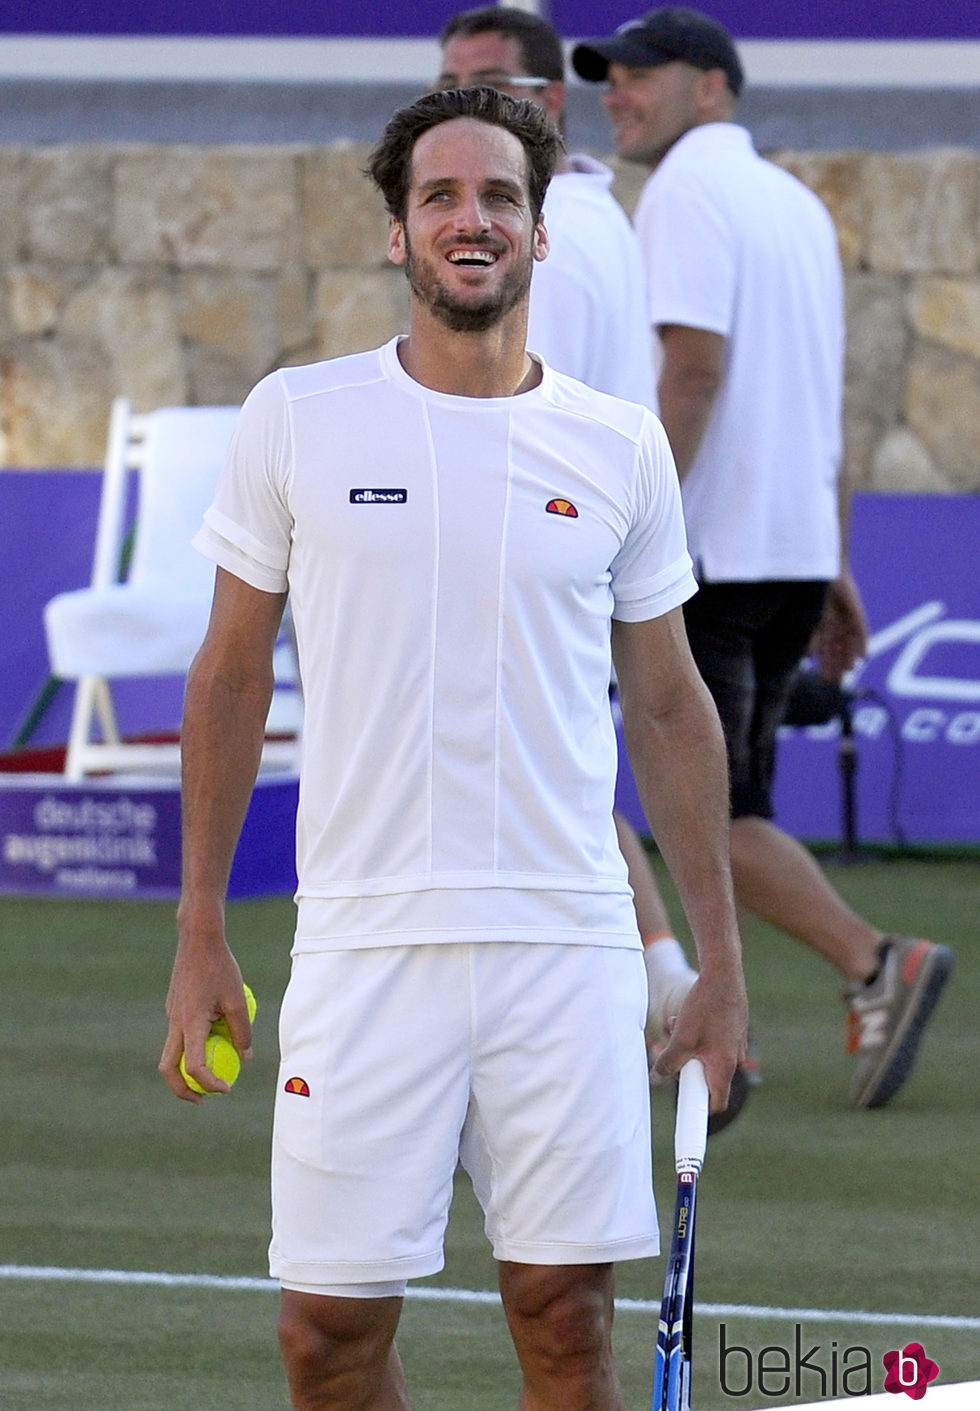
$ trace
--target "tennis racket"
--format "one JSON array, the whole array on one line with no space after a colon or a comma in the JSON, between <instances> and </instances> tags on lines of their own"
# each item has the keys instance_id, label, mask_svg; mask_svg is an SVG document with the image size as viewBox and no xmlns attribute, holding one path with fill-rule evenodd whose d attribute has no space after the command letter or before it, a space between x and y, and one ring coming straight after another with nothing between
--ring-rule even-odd
<instances>
[{"instance_id":1,"label":"tennis racket","mask_svg":"<svg viewBox=\"0 0 980 1411\"><path fill-rule=\"evenodd\" d=\"M680 1073L674 1138L677 1191L671 1244L658 1329L652 1403L652 1411L690 1411L693 1298L694 1233L697 1182L706 1149L709 1096L702 1063L695 1058L685 1064Z\"/></svg>"}]
</instances>

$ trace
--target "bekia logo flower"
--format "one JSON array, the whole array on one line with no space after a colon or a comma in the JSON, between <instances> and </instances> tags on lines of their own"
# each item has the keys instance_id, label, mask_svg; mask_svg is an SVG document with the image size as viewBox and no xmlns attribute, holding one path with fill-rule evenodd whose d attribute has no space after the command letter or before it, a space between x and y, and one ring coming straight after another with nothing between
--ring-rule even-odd
<instances>
[{"instance_id":1,"label":"bekia logo flower","mask_svg":"<svg viewBox=\"0 0 980 1411\"><path fill-rule=\"evenodd\" d=\"M929 1384L939 1373L939 1366L927 1357L921 1343L909 1343L902 1351L889 1351L884 1354L883 1361L887 1373L883 1390L892 1393L903 1392L914 1400L918 1400L925 1396Z\"/></svg>"}]
</instances>

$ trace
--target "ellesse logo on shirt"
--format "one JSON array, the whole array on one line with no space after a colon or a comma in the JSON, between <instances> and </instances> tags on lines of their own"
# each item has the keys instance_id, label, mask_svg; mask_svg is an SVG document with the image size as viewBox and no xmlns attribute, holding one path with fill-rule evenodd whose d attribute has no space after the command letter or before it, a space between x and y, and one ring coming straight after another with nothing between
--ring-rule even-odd
<instances>
[{"instance_id":1,"label":"ellesse logo on shirt","mask_svg":"<svg viewBox=\"0 0 980 1411\"><path fill-rule=\"evenodd\" d=\"M553 514L570 518L578 518L578 511L574 504L563 498L554 498L547 503L545 507L547 513Z\"/></svg>"},{"instance_id":2,"label":"ellesse logo on shirt","mask_svg":"<svg viewBox=\"0 0 980 1411\"><path fill-rule=\"evenodd\" d=\"M349 494L350 504L407 504L408 492L406 488L351 488Z\"/></svg>"}]
</instances>

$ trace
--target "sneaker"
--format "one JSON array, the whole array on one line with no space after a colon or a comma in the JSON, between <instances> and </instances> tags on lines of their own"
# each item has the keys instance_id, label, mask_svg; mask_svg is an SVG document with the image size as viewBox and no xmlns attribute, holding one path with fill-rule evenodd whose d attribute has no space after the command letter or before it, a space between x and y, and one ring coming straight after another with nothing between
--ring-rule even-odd
<instances>
[{"instance_id":1,"label":"sneaker","mask_svg":"<svg viewBox=\"0 0 980 1411\"><path fill-rule=\"evenodd\" d=\"M742 1064L748 1084L754 1087L761 1086L763 1082L762 1069L751 1026L748 1033L746 1056Z\"/></svg>"},{"instance_id":2,"label":"sneaker","mask_svg":"<svg viewBox=\"0 0 980 1411\"><path fill-rule=\"evenodd\" d=\"M847 1004L847 1050L858 1059L850 1093L851 1105L862 1109L882 1106L896 1094L911 1072L924 1029L952 969L953 955L949 949L920 939L886 938L879 948L881 966L871 981L849 985L843 994Z\"/></svg>"}]
</instances>

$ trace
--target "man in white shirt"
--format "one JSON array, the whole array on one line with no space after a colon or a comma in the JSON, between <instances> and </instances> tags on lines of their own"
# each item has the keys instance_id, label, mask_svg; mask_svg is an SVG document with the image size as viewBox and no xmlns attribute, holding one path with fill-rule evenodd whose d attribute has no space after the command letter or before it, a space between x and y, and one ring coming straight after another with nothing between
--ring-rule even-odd
<instances>
[{"instance_id":1,"label":"man in white shirt","mask_svg":"<svg viewBox=\"0 0 980 1411\"><path fill-rule=\"evenodd\" d=\"M532 278L527 345L555 369L600 390L653 408L655 394L652 352L643 302L636 297L644 275L639 246L629 219L611 191L613 171L589 155L560 153L545 200L544 217L549 239L549 259L536 265ZM441 33L441 70L435 86L442 89L488 85L517 98L532 99L543 108L560 134L565 128L564 56L560 36L542 17L513 7L492 5L460 12L451 17Z\"/></svg>"},{"instance_id":2,"label":"man in white shirt","mask_svg":"<svg viewBox=\"0 0 980 1411\"><path fill-rule=\"evenodd\" d=\"M251 1040L239 969L224 937L224 896L230 863L260 757L277 628L289 590L306 704L298 825L298 917L292 972L281 1015L282 1055L274 1126L272 1272L283 1285L279 1334L294 1406L305 1411L328 1404L401 1411L409 1404L394 1340L407 1279L437 1271L457 1161L471 1174L498 1262L501 1294L524 1377L523 1404L558 1411L617 1411L621 1404L610 1348L614 1261L657 1251L649 1164L649 1098L643 1037L647 990L626 873L612 819L616 748L606 688L615 656L633 764L650 821L673 869L700 953L701 970L659 1063L667 1075L697 1052L719 1110L744 1047L746 1008L727 858L724 746L716 713L687 651L680 603L694 590L669 446L652 413L564 378L524 351L531 266L548 252L541 207L556 152L555 134L539 108L484 88L432 94L393 116L369 166L390 210L389 255L410 280L410 333L377 351L271 374L247 398L218 491L196 542L218 565L212 622L189 676L183 733L184 877L161 1072L179 1099L201 1102L180 1076L179 1058L205 1091L225 1090L203 1062L207 1029L221 1015L243 1056Z\"/></svg>"},{"instance_id":3,"label":"man in white shirt","mask_svg":"<svg viewBox=\"0 0 980 1411\"><path fill-rule=\"evenodd\" d=\"M748 132L732 119L744 72L726 29L699 11L667 6L621 26L612 38L577 45L572 60L581 78L609 85L604 98L620 156L651 168L634 217L645 261L647 313L658 343L658 405L676 460L700 591L684 608L692 650L723 718L732 776L732 862L739 902L811 946L847 978L849 1049L856 1058L850 1101L860 1108L889 1102L911 1071L921 1034L952 966L951 952L923 940L888 937L845 905L808 852L771 822L775 739L798 662L812 641L826 675L837 681L865 649L867 624L846 557L848 502L841 423L844 346L843 281L833 224L819 200L795 178L755 154Z\"/></svg>"}]
</instances>

